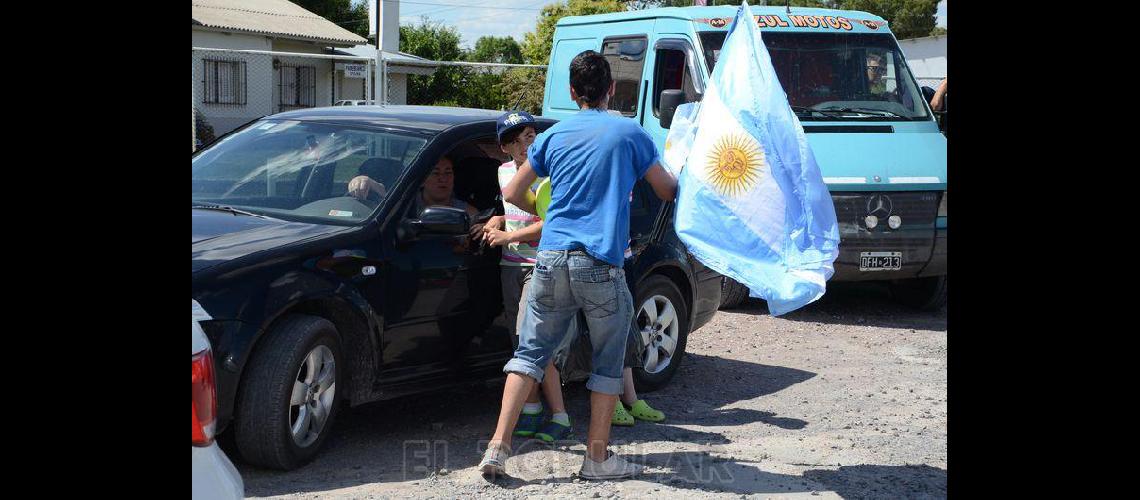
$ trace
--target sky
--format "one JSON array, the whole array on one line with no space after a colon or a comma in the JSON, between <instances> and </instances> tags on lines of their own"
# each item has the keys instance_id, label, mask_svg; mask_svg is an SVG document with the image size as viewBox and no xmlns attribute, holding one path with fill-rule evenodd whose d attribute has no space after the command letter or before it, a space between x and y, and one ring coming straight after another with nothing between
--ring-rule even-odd
<instances>
[{"instance_id":1,"label":"sky","mask_svg":"<svg viewBox=\"0 0 1140 500\"><path fill-rule=\"evenodd\" d=\"M511 36L521 43L525 33L533 30L542 6L554 0L401 0L400 5L400 24L418 24L423 16L427 16L430 20L457 27L462 39L461 46L465 48L471 48L477 39L483 36ZM938 5L936 26L946 27L947 22L946 7L947 0L941 0ZM460 5L462 6L445 6L439 4Z\"/></svg>"}]
</instances>

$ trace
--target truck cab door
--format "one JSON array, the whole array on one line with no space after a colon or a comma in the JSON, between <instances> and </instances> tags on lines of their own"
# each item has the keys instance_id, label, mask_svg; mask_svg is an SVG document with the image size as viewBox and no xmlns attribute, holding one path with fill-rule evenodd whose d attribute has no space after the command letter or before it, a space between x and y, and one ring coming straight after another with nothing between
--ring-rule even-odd
<instances>
[{"instance_id":1,"label":"truck cab door","mask_svg":"<svg viewBox=\"0 0 1140 500\"><path fill-rule=\"evenodd\" d=\"M665 139L670 131L660 125L661 111L660 107L662 90L677 89L684 91L685 102L700 101L704 91L704 84L699 71L697 53L691 41L682 34L669 34L657 39L647 59L645 67L645 84L644 101L640 118L642 126L653 138L659 154L663 155Z\"/></svg>"}]
</instances>

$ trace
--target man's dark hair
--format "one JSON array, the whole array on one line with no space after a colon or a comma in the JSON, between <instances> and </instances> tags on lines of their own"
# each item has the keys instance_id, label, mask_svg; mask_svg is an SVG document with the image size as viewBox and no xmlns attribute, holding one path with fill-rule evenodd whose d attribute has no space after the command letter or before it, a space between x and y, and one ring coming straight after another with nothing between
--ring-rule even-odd
<instances>
[{"instance_id":1,"label":"man's dark hair","mask_svg":"<svg viewBox=\"0 0 1140 500\"><path fill-rule=\"evenodd\" d=\"M577 55L570 64L570 84L579 97L580 102L584 101L589 107L595 107L600 104L607 93L612 83L610 67L603 55L591 50L587 50Z\"/></svg>"}]
</instances>

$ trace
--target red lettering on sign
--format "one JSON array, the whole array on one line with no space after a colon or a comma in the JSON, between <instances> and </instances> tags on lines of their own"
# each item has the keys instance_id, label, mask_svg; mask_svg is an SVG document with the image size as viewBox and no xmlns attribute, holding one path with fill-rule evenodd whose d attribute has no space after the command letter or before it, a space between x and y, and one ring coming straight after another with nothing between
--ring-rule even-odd
<instances>
[{"instance_id":1,"label":"red lettering on sign","mask_svg":"<svg viewBox=\"0 0 1140 500\"><path fill-rule=\"evenodd\" d=\"M840 24L844 30L852 30L852 26L849 21L849 20L843 17L839 17L838 20Z\"/></svg>"},{"instance_id":2,"label":"red lettering on sign","mask_svg":"<svg viewBox=\"0 0 1140 500\"><path fill-rule=\"evenodd\" d=\"M807 23L804 16L800 15L790 15L789 17L793 25L797 27L806 27Z\"/></svg>"},{"instance_id":3,"label":"red lettering on sign","mask_svg":"<svg viewBox=\"0 0 1140 500\"><path fill-rule=\"evenodd\" d=\"M833 16L829 16L825 18L825 19L828 25L835 29L839 29L840 27L838 20L834 17Z\"/></svg>"},{"instance_id":4,"label":"red lettering on sign","mask_svg":"<svg viewBox=\"0 0 1140 500\"><path fill-rule=\"evenodd\" d=\"M789 27L788 23L783 20L780 16L776 15L777 16L774 16L777 22L777 25L781 27Z\"/></svg>"},{"instance_id":5,"label":"red lettering on sign","mask_svg":"<svg viewBox=\"0 0 1140 500\"><path fill-rule=\"evenodd\" d=\"M819 23L815 16L808 16L806 19L807 25L810 27L818 27Z\"/></svg>"}]
</instances>

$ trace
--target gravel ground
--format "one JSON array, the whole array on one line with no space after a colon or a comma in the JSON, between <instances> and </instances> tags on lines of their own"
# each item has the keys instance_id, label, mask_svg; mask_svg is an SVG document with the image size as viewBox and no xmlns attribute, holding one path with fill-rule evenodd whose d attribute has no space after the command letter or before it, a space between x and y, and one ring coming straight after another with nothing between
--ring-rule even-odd
<instances>
[{"instance_id":1,"label":"gravel ground","mask_svg":"<svg viewBox=\"0 0 1140 500\"><path fill-rule=\"evenodd\" d=\"M613 428L614 450L647 467L644 475L634 480L593 482L576 479L585 445L573 440L550 447L518 439L507 469L512 477L488 483L475 468L496 420L503 382L370 404L341 413L323 452L309 465L288 473L264 470L238 463L249 497L431 498L617 497L719 498L942 498L946 496L946 314L914 312L891 302L884 289L874 284L832 284L822 300L781 318L771 317L762 301L751 300L736 310L720 311L710 323L690 335L684 364L667 388L641 396L668 415L664 423ZM577 440L584 438L588 416L588 392L581 383L564 389Z\"/></svg>"}]
</instances>

